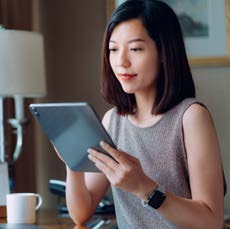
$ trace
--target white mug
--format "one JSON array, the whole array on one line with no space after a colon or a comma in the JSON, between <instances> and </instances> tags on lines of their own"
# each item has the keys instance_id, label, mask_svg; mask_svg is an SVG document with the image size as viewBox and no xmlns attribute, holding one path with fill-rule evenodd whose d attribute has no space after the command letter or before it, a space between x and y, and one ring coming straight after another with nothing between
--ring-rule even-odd
<instances>
[{"instance_id":1,"label":"white mug","mask_svg":"<svg viewBox=\"0 0 230 229\"><path fill-rule=\"evenodd\" d=\"M7 210L7 222L10 223L19 223L30 224L34 224L36 219L36 212L40 207L42 203L42 198L39 194L31 193L15 193L11 194L7 194L6 196Z\"/></svg>"}]
</instances>

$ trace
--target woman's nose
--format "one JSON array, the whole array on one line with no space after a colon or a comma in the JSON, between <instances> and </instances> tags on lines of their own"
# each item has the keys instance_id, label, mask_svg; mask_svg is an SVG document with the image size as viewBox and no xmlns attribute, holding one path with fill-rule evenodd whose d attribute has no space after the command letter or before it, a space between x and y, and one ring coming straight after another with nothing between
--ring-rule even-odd
<instances>
[{"instance_id":1,"label":"woman's nose","mask_svg":"<svg viewBox=\"0 0 230 229\"><path fill-rule=\"evenodd\" d=\"M117 66L122 67L129 67L130 65L131 64L127 54L124 52L120 52L118 56L117 55L117 59L116 63L117 61Z\"/></svg>"}]
</instances>

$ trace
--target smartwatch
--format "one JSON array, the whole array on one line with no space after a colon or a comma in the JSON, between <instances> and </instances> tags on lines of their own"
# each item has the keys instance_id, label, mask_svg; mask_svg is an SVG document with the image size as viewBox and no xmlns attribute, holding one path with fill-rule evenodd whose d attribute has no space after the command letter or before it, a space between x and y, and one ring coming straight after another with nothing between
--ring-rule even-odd
<instances>
[{"instance_id":1,"label":"smartwatch","mask_svg":"<svg viewBox=\"0 0 230 229\"><path fill-rule=\"evenodd\" d=\"M149 196L147 200L145 201L142 200L142 204L145 208L146 207L150 206L152 208L157 209L162 205L166 198L165 188L163 186L159 185L157 185L157 186Z\"/></svg>"}]
</instances>

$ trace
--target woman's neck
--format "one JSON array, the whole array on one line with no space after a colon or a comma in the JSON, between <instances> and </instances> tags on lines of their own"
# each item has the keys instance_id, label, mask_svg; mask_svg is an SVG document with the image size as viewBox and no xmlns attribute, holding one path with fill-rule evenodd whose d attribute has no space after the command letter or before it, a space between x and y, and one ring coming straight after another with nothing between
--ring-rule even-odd
<instances>
[{"instance_id":1,"label":"woman's neck","mask_svg":"<svg viewBox=\"0 0 230 229\"><path fill-rule=\"evenodd\" d=\"M155 93L147 94L149 95L145 94L146 95L140 94L135 94L136 101L137 107L136 111L134 115L130 115L129 118L134 124L139 126L141 127L145 127L153 124L159 120L162 116L163 115L153 115L152 113L152 109L154 105L155 99Z\"/></svg>"},{"instance_id":2,"label":"woman's neck","mask_svg":"<svg viewBox=\"0 0 230 229\"><path fill-rule=\"evenodd\" d=\"M136 116L141 118L143 115L143 117L147 116L152 115L152 109L154 105L156 96L156 94L153 90L151 93L145 94L135 94L136 103L137 107L136 112Z\"/></svg>"}]
</instances>

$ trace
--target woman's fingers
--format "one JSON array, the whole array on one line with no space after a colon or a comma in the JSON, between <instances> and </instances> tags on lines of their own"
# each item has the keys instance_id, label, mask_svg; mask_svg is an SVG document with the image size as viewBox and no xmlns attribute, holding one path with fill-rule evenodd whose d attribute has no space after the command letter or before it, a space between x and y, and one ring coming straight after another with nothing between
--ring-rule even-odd
<instances>
[{"instance_id":1,"label":"woman's fingers","mask_svg":"<svg viewBox=\"0 0 230 229\"><path fill-rule=\"evenodd\" d=\"M114 171L113 169L117 163L112 159L104 154L98 152L92 149L88 149L89 156L88 154L88 156L90 160L94 163L97 168L101 170L104 174L110 175L110 174L114 173Z\"/></svg>"},{"instance_id":2,"label":"woman's fingers","mask_svg":"<svg viewBox=\"0 0 230 229\"><path fill-rule=\"evenodd\" d=\"M89 157L95 164L98 161L102 162L112 168L116 166L118 163L112 159L112 158L105 154L97 151L91 148L89 150L88 148Z\"/></svg>"},{"instance_id":3,"label":"woman's fingers","mask_svg":"<svg viewBox=\"0 0 230 229\"><path fill-rule=\"evenodd\" d=\"M139 160L125 152L118 150L107 144L103 142L99 143L103 149L111 156L116 160L114 160L105 154L98 152L97 150L91 149L88 150L89 154L89 159L95 163L96 167L102 171L108 179L110 181L111 185L133 193L138 193L138 186L136 182L138 178L138 180L143 180L147 178L143 171Z\"/></svg>"},{"instance_id":4,"label":"woman's fingers","mask_svg":"<svg viewBox=\"0 0 230 229\"><path fill-rule=\"evenodd\" d=\"M100 144L101 147L110 155L120 164L121 162L121 164L124 163L124 158L122 157L122 153L108 144L103 141L101 141Z\"/></svg>"},{"instance_id":5,"label":"woman's fingers","mask_svg":"<svg viewBox=\"0 0 230 229\"><path fill-rule=\"evenodd\" d=\"M111 146L103 141L101 141L100 144L100 146L114 158L117 162L122 164L123 163L127 162L127 159L135 163L139 160L138 159L127 153L121 150L117 150L115 149Z\"/></svg>"}]
</instances>

